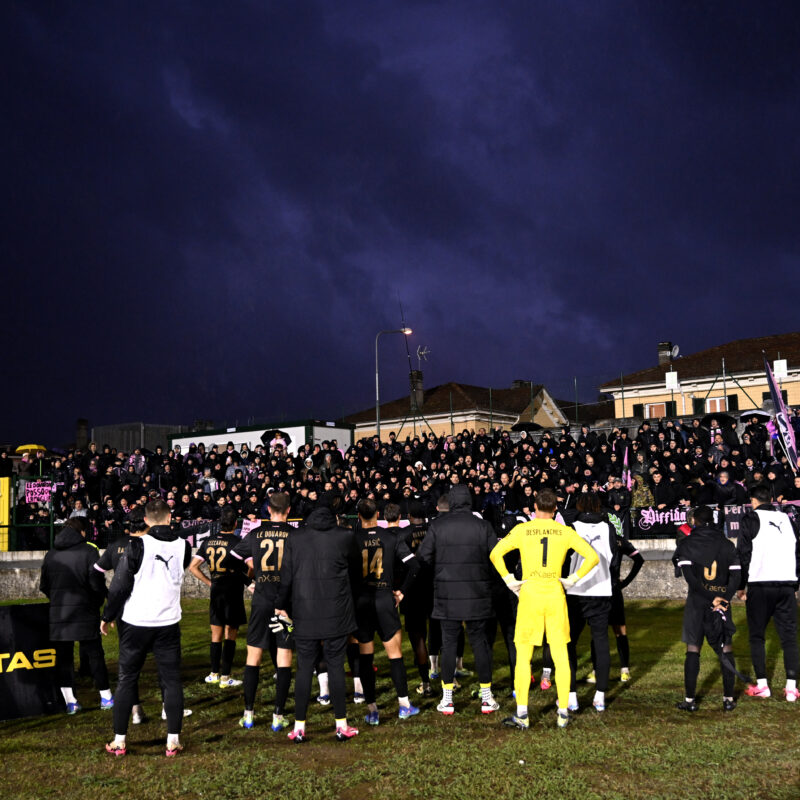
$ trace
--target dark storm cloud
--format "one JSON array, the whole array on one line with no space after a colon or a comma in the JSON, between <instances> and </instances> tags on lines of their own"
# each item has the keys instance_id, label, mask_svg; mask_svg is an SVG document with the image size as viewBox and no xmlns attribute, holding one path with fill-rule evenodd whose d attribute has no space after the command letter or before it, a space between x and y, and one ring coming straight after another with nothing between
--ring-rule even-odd
<instances>
[{"instance_id":1,"label":"dark storm cloud","mask_svg":"<svg viewBox=\"0 0 800 800\"><path fill-rule=\"evenodd\" d=\"M6 4L2 13L6 82L2 88L7 185L2 214L9 303L0 328L14 343L9 368L29 389L8 395L0 439L46 433L66 439L73 419L185 421L198 417L245 421L249 416L334 416L370 405L375 333L399 325L399 298L415 331L410 350L424 342L433 352L425 382L457 380L501 386L516 377L532 377L569 396L576 375L584 398L615 374L651 364L657 340L671 337L689 351L734 338L792 329L788 299L799 287L795 226L798 202L798 14L788 5L712 3L370 3ZM402 336L381 342L382 392L388 398L405 391L407 363ZM748 276L771 272L788 289L771 302L753 302Z\"/></svg>"}]
</instances>

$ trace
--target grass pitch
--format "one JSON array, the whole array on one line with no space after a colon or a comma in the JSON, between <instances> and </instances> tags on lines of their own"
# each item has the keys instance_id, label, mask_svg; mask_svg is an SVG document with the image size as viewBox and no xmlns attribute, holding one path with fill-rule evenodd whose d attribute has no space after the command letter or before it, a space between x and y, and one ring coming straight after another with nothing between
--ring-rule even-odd
<instances>
[{"instance_id":1,"label":"grass pitch","mask_svg":"<svg viewBox=\"0 0 800 800\"><path fill-rule=\"evenodd\" d=\"M344 744L334 741L332 710L312 703L308 721L309 742L299 746L269 729L274 691L271 664L263 666L255 728L246 732L237 725L243 707L241 689L223 690L202 683L208 668L207 602L189 600L184 602L183 638L186 705L194 711L183 727L184 752L174 760L164 759L165 724L161 722L154 666L150 658L141 681L142 698L151 721L129 729L128 756L118 759L105 754L103 744L112 738L111 715L98 709L98 697L88 680L81 679L75 690L85 710L73 717L55 716L0 723L0 796L4 798L243 798L303 798L393 800L409 798L551 798L585 800L596 798L781 798L800 799L800 705L783 701L783 670L778 641L771 628L767 647L773 697L767 701L742 696L735 712L722 715L720 670L713 652L704 647L699 685L700 711L690 715L673 708L682 695L683 647L680 640L682 605L674 602L643 601L627 603L633 680L622 685L612 641L612 680L604 715L591 710L593 686L578 684L582 710L566 731L555 727L555 692L533 688L530 701L531 729L526 732L503 728L501 718L514 710L505 651L499 643L495 649L496 695L504 707L497 715L481 716L468 678L456 696L456 714L446 719L434 710L439 698L415 702L417 679L408 650L406 656L412 700L422 707L421 715L404 721L398 720L385 654L376 655L381 725L373 729L363 723L364 706L348 705L349 721L361 729L358 738ZM743 605L733 609L739 632L734 642L737 661L744 672L750 669ZM115 675L117 644L115 632L104 644L110 669ZM578 678L587 673L588 632L583 633L579 648L584 654ZM240 676L244 660L243 630L233 673ZM539 653L534 653L534 669L540 674Z\"/></svg>"}]
</instances>

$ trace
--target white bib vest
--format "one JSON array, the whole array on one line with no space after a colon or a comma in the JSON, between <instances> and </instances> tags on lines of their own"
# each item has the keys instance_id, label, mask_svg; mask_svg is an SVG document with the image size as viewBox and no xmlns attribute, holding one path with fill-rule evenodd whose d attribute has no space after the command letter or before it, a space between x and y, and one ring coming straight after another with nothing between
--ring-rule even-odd
<instances>
[{"instance_id":1,"label":"white bib vest","mask_svg":"<svg viewBox=\"0 0 800 800\"><path fill-rule=\"evenodd\" d=\"M609 539L609 525L605 522L592 523L576 521L574 527L576 531L595 551L599 557L599 565L573 586L567 589L567 594L575 596L584 596L611 597L612 591L610 564L612 555ZM571 559L570 570L571 574L580 568L584 560L581 555L574 552Z\"/></svg>"},{"instance_id":2,"label":"white bib vest","mask_svg":"<svg viewBox=\"0 0 800 800\"><path fill-rule=\"evenodd\" d=\"M144 553L141 566L135 577L133 589L126 603L121 617L123 621L132 625L147 627L157 627L166 626L179 622L181 618L180 595L184 572L185 541L180 538L173 541L163 541L146 534L140 538L144 546Z\"/></svg>"},{"instance_id":3,"label":"white bib vest","mask_svg":"<svg viewBox=\"0 0 800 800\"><path fill-rule=\"evenodd\" d=\"M795 551L796 541L793 528L789 519L784 513L774 510L763 510L759 508L754 511L759 519L759 527L757 535L752 539L752 555L749 570L748 582L796 582L797 578Z\"/></svg>"}]
</instances>

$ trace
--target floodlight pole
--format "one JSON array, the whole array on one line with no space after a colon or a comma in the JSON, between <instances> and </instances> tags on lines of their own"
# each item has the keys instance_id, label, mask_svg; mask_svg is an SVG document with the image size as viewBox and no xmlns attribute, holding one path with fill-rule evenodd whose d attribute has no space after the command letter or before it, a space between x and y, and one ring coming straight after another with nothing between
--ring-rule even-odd
<instances>
[{"instance_id":1,"label":"floodlight pole","mask_svg":"<svg viewBox=\"0 0 800 800\"><path fill-rule=\"evenodd\" d=\"M378 344L380 336L386 334L401 333L407 336L413 332L410 328L405 327L400 329L383 330L378 333L375 338L375 383L376 405L376 434L380 443L380 416L379 381L379 369Z\"/></svg>"}]
</instances>

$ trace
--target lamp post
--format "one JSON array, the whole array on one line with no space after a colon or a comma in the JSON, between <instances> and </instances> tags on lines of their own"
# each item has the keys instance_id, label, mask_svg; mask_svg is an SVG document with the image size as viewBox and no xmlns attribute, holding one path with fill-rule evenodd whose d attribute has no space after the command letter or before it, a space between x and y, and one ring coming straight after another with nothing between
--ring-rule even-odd
<instances>
[{"instance_id":1,"label":"lamp post","mask_svg":"<svg viewBox=\"0 0 800 800\"><path fill-rule=\"evenodd\" d=\"M380 336L386 334L401 333L407 336L411 334L412 330L407 327L399 329L383 330L378 333L375 338L375 380L376 402L376 434L380 442L380 412L379 407L380 403L379 396L379 370L378 345Z\"/></svg>"}]
</instances>

